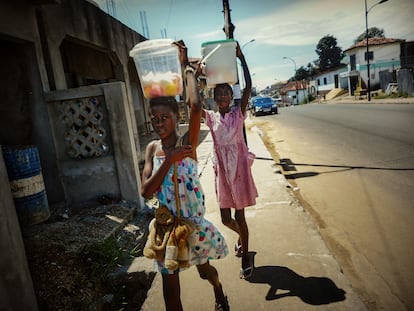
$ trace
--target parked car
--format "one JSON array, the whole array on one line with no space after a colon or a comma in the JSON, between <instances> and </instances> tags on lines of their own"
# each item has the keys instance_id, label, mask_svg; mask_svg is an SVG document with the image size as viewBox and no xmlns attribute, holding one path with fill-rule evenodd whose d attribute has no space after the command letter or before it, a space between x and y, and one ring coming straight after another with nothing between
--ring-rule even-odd
<instances>
[{"instance_id":1,"label":"parked car","mask_svg":"<svg viewBox=\"0 0 414 311\"><path fill-rule=\"evenodd\" d=\"M277 107L283 107L285 106L282 100L282 98L278 97L272 97L273 101L276 103Z\"/></svg>"},{"instance_id":2,"label":"parked car","mask_svg":"<svg viewBox=\"0 0 414 311\"><path fill-rule=\"evenodd\" d=\"M256 96L251 98L250 106L253 115L266 114L276 114L278 113L278 109L277 105L270 96Z\"/></svg>"}]
</instances>

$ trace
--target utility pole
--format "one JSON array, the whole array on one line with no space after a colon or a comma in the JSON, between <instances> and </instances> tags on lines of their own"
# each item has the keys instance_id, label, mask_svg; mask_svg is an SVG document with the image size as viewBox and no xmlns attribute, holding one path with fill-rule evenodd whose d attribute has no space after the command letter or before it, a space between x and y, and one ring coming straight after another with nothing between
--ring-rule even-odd
<instances>
[{"instance_id":1,"label":"utility pole","mask_svg":"<svg viewBox=\"0 0 414 311\"><path fill-rule=\"evenodd\" d=\"M367 0L365 0L365 14L366 30L365 34L366 40L366 51L367 71L367 85L368 101L371 101L371 95L370 68L370 64L369 45L368 24L368 14L372 8L378 5L388 1L389 0L382 0L373 5L368 9L367 6Z\"/></svg>"},{"instance_id":2,"label":"utility pole","mask_svg":"<svg viewBox=\"0 0 414 311\"><path fill-rule=\"evenodd\" d=\"M231 16L230 12L231 12L230 6L228 0L223 0L223 4L224 24L223 31L224 31L226 35L226 39L234 39L234 34L235 26L232 24L231 20ZM241 95L241 94L239 82L238 79L233 88L234 100L235 105L240 105ZM243 131L244 139L247 147L247 139L245 126L243 123ZM236 65L237 67L237 62Z\"/></svg>"},{"instance_id":3,"label":"utility pole","mask_svg":"<svg viewBox=\"0 0 414 311\"><path fill-rule=\"evenodd\" d=\"M231 16L230 12L231 12L230 6L228 0L223 0L223 4L224 24L223 31L224 31L226 35L226 39L234 39L234 33L235 27L232 23L231 20ZM234 101L235 105L240 105L241 93L239 81L239 78L237 78L237 80L234 86L233 85Z\"/></svg>"},{"instance_id":4,"label":"utility pole","mask_svg":"<svg viewBox=\"0 0 414 311\"><path fill-rule=\"evenodd\" d=\"M235 27L232 23L231 21L231 17L230 12L231 10L229 6L229 1L227 0L223 0L223 7L224 19L225 25L224 23L223 31L225 32L227 40L228 39L233 39L234 37L234 31Z\"/></svg>"},{"instance_id":5,"label":"utility pole","mask_svg":"<svg viewBox=\"0 0 414 311\"><path fill-rule=\"evenodd\" d=\"M234 33L235 27L232 23L231 20L231 16L230 12L231 12L230 6L228 0L223 0L223 4L224 24L223 31L224 31L226 35L226 39L234 39ZM234 96L234 101L236 105L240 105L241 94L239 80L238 78L233 88Z\"/></svg>"},{"instance_id":6,"label":"utility pole","mask_svg":"<svg viewBox=\"0 0 414 311\"><path fill-rule=\"evenodd\" d=\"M295 69L294 73L295 85L296 97L296 101L297 105L299 105L298 88L298 82L296 78L297 69L295 60L289 57L285 57L287 56L283 57L283 59L287 59L291 60L294 64L294 71Z\"/></svg>"}]
</instances>

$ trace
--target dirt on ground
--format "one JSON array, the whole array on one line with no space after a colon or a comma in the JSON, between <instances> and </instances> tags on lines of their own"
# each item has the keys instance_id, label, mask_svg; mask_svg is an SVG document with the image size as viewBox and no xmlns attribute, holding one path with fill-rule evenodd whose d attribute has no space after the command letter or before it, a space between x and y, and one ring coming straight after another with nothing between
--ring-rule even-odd
<instances>
[{"instance_id":1,"label":"dirt on ground","mask_svg":"<svg viewBox=\"0 0 414 311\"><path fill-rule=\"evenodd\" d=\"M35 225L23 231L23 237L26 253L38 304L39 310L127 310L138 309L143 302L144 297L138 298L142 301L132 301L125 291L125 287L118 284L111 284L107 276L112 270L128 263L135 256L140 256L147 223L152 215L146 214L137 215L137 209L135 205L127 202L117 202L110 198L102 197L98 205L72 210L56 209L45 223Z\"/></svg>"}]
</instances>

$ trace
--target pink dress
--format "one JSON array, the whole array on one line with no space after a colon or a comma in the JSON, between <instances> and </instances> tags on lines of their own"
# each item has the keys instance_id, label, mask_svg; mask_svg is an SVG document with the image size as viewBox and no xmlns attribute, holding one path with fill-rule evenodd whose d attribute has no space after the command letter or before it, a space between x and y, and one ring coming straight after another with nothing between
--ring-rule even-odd
<instances>
[{"instance_id":1,"label":"pink dress","mask_svg":"<svg viewBox=\"0 0 414 311\"><path fill-rule=\"evenodd\" d=\"M253 154L249 152L244 139L243 131L244 117L239 106L233 106L230 111L223 116L220 113L209 110L205 110L206 116L206 124L210 129L214 143L214 151L213 164L215 175L215 187L217 199L220 208L229 208L242 209L248 206L255 205L258 194L251 171L251 166Z\"/></svg>"}]
</instances>

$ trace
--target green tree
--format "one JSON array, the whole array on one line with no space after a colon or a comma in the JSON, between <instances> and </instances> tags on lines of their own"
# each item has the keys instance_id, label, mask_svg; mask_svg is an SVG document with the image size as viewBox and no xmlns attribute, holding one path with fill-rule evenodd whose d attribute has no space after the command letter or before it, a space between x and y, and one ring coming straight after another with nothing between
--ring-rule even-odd
<instances>
[{"instance_id":1,"label":"green tree","mask_svg":"<svg viewBox=\"0 0 414 311\"><path fill-rule=\"evenodd\" d=\"M343 54L342 48L337 45L337 40L334 36L330 35L326 35L320 39L315 51L318 54L319 58L315 63L319 68L321 72L327 69L333 68L340 65L341 61L344 57L344 52Z\"/></svg>"},{"instance_id":2,"label":"green tree","mask_svg":"<svg viewBox=\"0 0 414 311\"><path fill-rule=\"evenodd\" d=\"M369 28L368 29L368 38L374 38L376 37L385 38L384 29L382 29L375 27L371 27ZM365 31L359 35L354 41L354 44L366 39L366 31Z\"/></svg>"},{"instance_id":3,"label":"green tree","mask_svg":"<svg viewBox=\"0 0 414 311\"><path fill-rule=\"evenodd\" d=\"M308 79L311 80L312 80L314 75L318 73L318 69L311 63L309 62L307 66Z\"/></svg>"},{"instance_id":4,"label":"green tree","mask_svg":"<svg viewBox=\"0 0 414 311\"><path fill-rule=\"evenodd\" d=\"M308 63L306 67L302 66L296 70L295 75L288 80L288 81L303 80L311 80L316 73L317 73L317 69L312 63Z\"/></svg>"},{"instance_id":5,"label":"green tree","mask_svg":"<svg viewBox=\"0 0 414 311\"><path fill-rule=\"evenodd\" d=\"M295 79L298 80L306 80L308 77L308 73L305 67L301 66L299 69L298 68L295 74Z\"/></svg>"}]
</instances>

